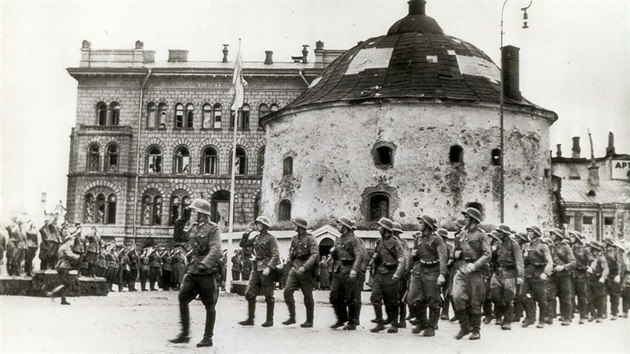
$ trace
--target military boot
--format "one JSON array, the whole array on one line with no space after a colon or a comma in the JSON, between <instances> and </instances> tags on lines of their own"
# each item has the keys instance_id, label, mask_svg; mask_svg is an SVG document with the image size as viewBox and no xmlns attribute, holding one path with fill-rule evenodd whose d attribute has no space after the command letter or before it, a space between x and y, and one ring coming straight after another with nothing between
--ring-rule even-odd
<instances>
[{"instance_id":1,"label":"military boot","mask_svg":"<svg viewBox=\"0 0 630 354\"><path fill-rule=\"evenodd\" d=\"M471 317L472 331L470 337L469 335L469 340L476 340L480 339L480 337L481 315L477 314L473 314Z\"/></svg>"},{"instance_id":2,"label":"military boot","mask_svg":"<svg viewBox=\"0 0 630 354\"><path fill-rule=\"evenodd\" d=\"M443 302L441 314L440 319L443 320L449 320L449 310L450 302L447 297L446 301Z\"/></svg>"},{"instance_id":3,"label":"military boot","mask_svg":"<svg viewBox=\"0 0 630 354\"><path fill-rule=\"evenodd\" d=\"M416 315L416 320L415 322L416 326L412 331L412 333L417 334L421 333L424 329L426 329L428 325L427 320L427 313L426 308L425 306L421 306L415 305L414 308L414 312Z\"/></svg>"},{"instance_id":4,"label":"military boot","mask_svg":"<svg viewBox=\"0 0 630 354\"><path fill-rule=\"evenodd\" d=\"M188 304L184 303L180 303L179 305L181 325L182 329L180 333L176 338L169 340L170 342L175 344L188 343L190 339L189 335L190 321L190 317Z\"/></svg>"},{"instance_id":5,"label":"military boot","mask_svg":"<svg viewBox=\"0 0 630 354\"><path fill-rule=\"evenodd\" d=\"M386 328L384 324L383 317L382 305L374 305L374 309L376 318L371 321L377 323L377 326L371 330L372 333L376 333L386 329L384 328Z\"/></svg>"},{"instance_id":6,"label":"military boot","mask_svg":"<svg viewBox=\"0 0 630 354\"><path fill-rule=\"evenodd\" d=\"M435 335L435 331L437 326L438 321L440 312L440 308L430 308L429 313L429 320L427 328L423 331L423 336L427 337L431 337Z\"/></svg>"},{"instance_id":7,"label":"military boot","mask_svg":"<svg viewBox=\"0 0 630 354\"><path fill-rule=\"evenodd\" d=\"M306 321L299 326L302 328L309 328L313 327L314 317L314 303L308 303L310 304L305 304L306 308Z\"/></svg>"},{"instance_id":8,"label":"military boot","mask_svg":"<svg viewBox=\"0 0 630 354\"><path fill-rule=\"evenodd\" d=\"M62 296L61 299L61 304L64 305L70 305L72 304L67 301L65 296Z\"/></svg>"},{"instance_id":9,"label":"military boot","mask_svg":"<svg viewBox=\"0 0 630 354\"><path fill-rule=\"evenodd\" d=\"M287 321L282 322L283 325L289 325L294 324L296 323L295 316L295 311L296 313L295 307L295 303L293 302L286 302L287 305L289 313L289 319L285 320Z\"/></svg>"},{"instance_id":10,"label":"military boot","mask_svg":"<svg viewBox=\"0 0 630 354\"><path fill-rule=\"evenodd\" d=\"M392 323L390 327L387 332L390 333L397 333L398 331L397 322L399 309L398 305L391 305L389 306L389 311L386 311L389 313L389 317L392 319Z\"/></svg>"},{"instance_id":11,"label":"military boot","mask_svg":"<svg viewBox=\"0 0 630 354\"><path fill-rule=\"evenodd\" d=\"M455 337L455 339L459 340L470 333L470 320L468 312L468 310L464 309L466 310L460 310L456 311L456 315L459 319L460 326L460 330Z\"/></svg>"},{"instance_id":12,"label":"military boot","mask_svg":"<svg viewBox=\"0 0 630 354\"><path fill-rule=\"evenodd\" d=\"M407 306L405 303L401 303L401 304L399 307L399 320L397 324L397 327L400 328L406 328L406 318Z\"/></svg>"},{"instance_id":13,"label":"military boot","mask_svg":"<svg viewBox=\"0 0 630 354\"><path fill-rule=\"evenodd\" d=\"M255 307L255 298L254 301L249 300L248 303L248 316L246 320L242 321L239 322L240 325L245 326L252 326L254 325Z\"/></svg>"},{"instance_id":14,"label":"military boot","mask_svg":"<svg viewBox=\"0 0 630 354\"><path fill-rule=\"evenodd\" d=\"M267 301L266 312L266 320L263 324L262 322L262 327L269 327L273 326L274 309L275 303L276 302L270 301L268 303Z\"/></svg>"}]
</instances>

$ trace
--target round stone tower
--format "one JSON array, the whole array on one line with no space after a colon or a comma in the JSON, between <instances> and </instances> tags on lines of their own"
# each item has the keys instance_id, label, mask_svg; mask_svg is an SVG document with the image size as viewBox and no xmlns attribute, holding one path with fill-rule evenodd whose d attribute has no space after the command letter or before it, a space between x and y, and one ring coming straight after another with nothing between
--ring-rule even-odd
<instances>
[{"instance_id":1,"label":"round stone tower","mask_svg":"<svg viewBox=\"0 0 630 354\"><path fill-rule=\"evenodd\" d=\"M445 34L436 21L425 14L425 1L410 0L408 15L392 25L386 35L367 39L343 54L326 68L301 96L282 109L265 117L262 122L266 132L266 147L261 199L263 212L276 224L294 216L305 216L314 227L328 223L336 217L347 215L357 220L360 227L371 228L381 216L388 216L404 224L415 224L417 216L425 213L435 216L443 226L454 222L466 206L473 206L482 210L486 223L497 224L500 218L500 103L501 79L504 84L504 134L505 221L514 228L521 229L530 224L548 225L552 219L549 130L557 115L532 103L521 96L518 85L518 47L503 47L503 74L491 59L472 44Z\"/></svg>"}]
</instances>

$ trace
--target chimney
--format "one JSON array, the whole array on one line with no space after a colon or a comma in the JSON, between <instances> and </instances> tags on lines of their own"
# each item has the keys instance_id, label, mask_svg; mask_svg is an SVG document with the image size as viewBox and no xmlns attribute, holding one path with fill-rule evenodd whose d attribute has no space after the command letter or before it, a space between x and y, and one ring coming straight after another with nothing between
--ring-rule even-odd
<instances>
[{"instance_id":1,"label":"chimney","mask_svg":"<svg viewBox=\"0 0 630 354\"><path fill-rule=\"evenodd\" d=\"M557 147L556 156L558 157L562 157L562 155L561 144L557 144L556 147Z\"/></svg>"},{"instance_id":2,"label":"chimney","mask_svg":"<svg viewBox=\"0 0 630 354\"><path fill-rule=\"evenodd\" d=\"M89 41L85 40L83 40L82 43L82 49L84 49L89 50L91 46L91 43Z\"/></svg>"},{"instance_id":3,"label":"chimney","mask_svg":"<svg viewBox=\"0 0 630 354\"><path fill-rule=\"evenodd\" d=\"M573 142L572 153L572 158L580 158L581 149L580 146L580 137L574 137L572 138Z\"/></svg>"},{"instance_id":4,"label":"chimney","mask_svg":"<svg viewBox=\"0 0 630 354\"><path fill-rule=\"evenodd\" d=\"M588 168L589 175L587 181L590 186L599 186L599 173L598 175L599 166L595 164L591 164Z\"/></svg>"},{"instance_id":5,"label":"chimney","mask_svg":"<svg viewBox=\"0 0 630 354\"><path fill-rule=\"evenodd\" d=\"M135 43L135 49L137 50L141 50L143 49L143 45L144 45L142 41L138 40Z\"/></svg>"},{"instance_id":6,"label":"chimney","mask_svg":"<svg viewBox=\"0 0 630 354\"><path fill-rule=\"evenodd\" d=\"M316 42L316 50L323 50L324 48L324 42L320 40Z\"/></svg>"},{"instance_id":7,"label":"chimney","mask_svg":"<svg viewBox=\"0 0 630 354\"><path fill-rule=\"evenodd\" d=\"M308 49L309 45L301 45L303 46L302 55L302 61L303 63L307 63L308 61L307 56L308 58Z\"/></svg>"},{"instance_id":8,"label":"chimney","mask_svg":"<svg viewBox=\"0 0 630 354\"><path fill-rule=\"evenodd\" d=\"M518 101L522 101L519 85L519 48L514 46L509 45L503 47L501 50L502 55L501 60L501 72L504 91L504 95L514 100Z\"/></svg>"},{"instance_id":9,"label":"chimney","mask_svg":"<svg viewBox=\"0 0 630 354\"><path fill-rule=\"evenodd\" d=\"M174 50L170 49L169 52L168 62L187 62L188 50Z\"/></svg>"},{"instance_id":10,"label":"chimney","mask_svg":"<svg viewBox=\"0 0 630 354\"><path fill-rule=\"evenodd\" d=\"M410 0L409 2L408 0L409 8L409 15L426 15L425 10L426 1L422 0Z\"/></svg>"},{"instance_id":11,"label":"chimney","mask_svg":"<svg viewBox=\"0 0 630 354\"><path fill-rule=\"evenodd\" d=\"M229 51L228 48L229 44L223 44L223 51L222 49L223 56L222 61L223 63L227 63L228 61L228 55Z\"/></svg>"},{"instance_id":12,"label":"chimney","mask_svg":"<svg viewBox=\"0 0 630 354\"><path fill-rule=\"evenodd\" d=\"M145 64L148 63L154 63L155 61L155 51L150 51L146 50L144 51L143 52L143 59Z\"/></svg>"},{"instance_id":13,"label":"chimney","mask_svg":"<svg viewBox=\"0 0 630 354\"><path fill-rule=\"evenodd\" d=\"M265 51L265 59L264 64L273 64L273 51Z\"/></svg>"},{"instance_id":14,"label":"chimney","mask_svg":"<svg viewBox=\"0 0 630 354\"><path fill-rule=\"evenodd\" d=\"M615 155L614 137L614 133L613 132L609 132L608 139L608 145L606 149L606 157L612 156Z\"/></svg>"}]
</instances>

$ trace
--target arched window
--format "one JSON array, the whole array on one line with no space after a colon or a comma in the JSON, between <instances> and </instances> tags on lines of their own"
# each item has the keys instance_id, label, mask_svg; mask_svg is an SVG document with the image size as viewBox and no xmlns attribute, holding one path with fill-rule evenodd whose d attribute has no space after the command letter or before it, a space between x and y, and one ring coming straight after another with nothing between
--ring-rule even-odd
<instances>
[{"instance_id":1,"label":"arched window","mask_svg":"<svg viewBox=\"0 0 630 354\"><path fill-rule=\"evenodd\" d=\"M264 146L259 150L258 157L258 175L262 175L263 174L265 158L265 146Z\"/></svg>"},{"instance_id":2,"label":"arched window","mask_svg":"<svg viewBox=\"0 0 630 354\"><path fill-rule=\"evenodd\" d=\"M142 199L142 212L141 221L142 225L151 226L157 225L161 225L162 219L162 197L157 190L151 189L145 193Z\"/></svg>"},{"instance_id":3,"label":"arched window","mask_svg":"<svg viewBox=\"0 0 630 354\"><path fill-rule=\"evenodd\" d=\"M270 107L270 112L275 112L279 110L279 106L278 105L274 103L274 105L273 103Z\"/></svg>"},{"instance_id":4,"label":"arched window","mask_svg":"<svg viewBox=\"0 0 630 354\"><path fill-rule=\"evenodd\" d=\"M171 196L170 211L169 225L174 225L175 221L183 214L184 208L190 204L191 200L190 196L187 195L185 191L180 190L177 191Z\"/></svg>"},{"instance_id":5,"label":"arched window","mask_svg":"<svg viewBox=\"0 0 630 354\"><path fill-rule=\"evenodd\" d=\"M279 205L279 221L290 221L291 219L291 202L288 200L282 200Z\"/></svg>"},{"instance_id":6,"label":"arched window","mask_svg":"<svg viewBox=\"0 0 630 354\"><path fill-rule=\"evenodd\" d=\"M212 106L209 104L205 104L202 109L202 128L207 129L212 128Z\"/></svg>"},{"instance_id":7,"label":"arched window","mask_svg":"<svg viewBox=\"0 0 630 354\"><path fill-rule=\"evenodd\" d=\"M194 105L189 103L189 104L186 105L186 126L184 126L188 129L192 129L193 128L194 116Z\"/></svg>"},{"instance_id":8,"label":"arched window","mask_svg":"<svg viewBox=\"0 0 630 354\"><path fill-rule=\"evenodd\" d=\"M105 171L113 172L117 172L118 170L118 148L116 144L110 144L107 148L107 156L105 162L106 163L105 167Z\"/></svg>"},{"instance_id":9,"label":"arched window","mask_svg":"<svg viewBox=\"0 0 630 354\"><path fill-rule=\"evenodd\" d=\"M220 103L216 103L213 108L213 123L214 129L221 129L222 125L222 107Z\"/></svg>"},{"instance_id":10,"label":"arched window","mask_svg":"<svg viewBox=\"0 0 630 354\"><path fill-rule=\"evenodd\" d=\"M99 102L97 105L97 123L99 126L103 126L107 125L107 105L103 102Z\"/></svg>"},{"instance_id":11,"label":"arched window","mask_svg":"<svg viewBox=\"0 0 630 354\"><path fill-rule=\"evenodd\" d=\"M152 102L149 102L147 106L147 128L156 128L159 124L157 118L157 109L156 105Z\"/></svg>"},{"instance_id":12,"label":"arched window","mask_svg":"<svg viewBox=\"0 0 630 354\"><path fill-rule=\"evenodd\" d=\"M167 105L164 103L160 103L158 109L158 127L161 129L166 129L167 111Z\"/></svg>"},{"instance_id":13,"label":"arched window","mask_svg":"<svg viewBox=\"0 0 630 354\"><path fill-rule=\"evenodd\" d=\"M229 214L230 192L225 190L220 190L213 193L210 200L211 204L211 215L210 220L220 225L228 225L229 221Z\"/></svg>"},{"instance_id":14,"label":"arched window","mask_svg":"<svg viewBox=\"0 0 630 354\"><path fill-rule=\"evenodd\" d=\"M182 104L177 103L175 107L175 128L179 128L180 129L184 127L184 108L183 104Z\"/></svg>"},{"instance_id":15,"label":"arched window","mask_svg":"<svg viewBox=\"0 0 630 354\"><path fill-rule=\"evenodd\" d=\"M218 154L217 150L213 147L207 147L202 151L201 172L203 174L209 174L213 175L218 174Z\"/></svg>"},{"instance_id":16,"label":"arched window","mask_svg":"<svg viewBox=\"0 0 630 354\"><path fill-rule=\"evenodd\" d=\"M154 147L149 148L147 155L147 162L146 164L148 173L162 173L162 153L159 147Z\"/></svg>"},{"instance_id":17,"label":"arched window","mask_svg":"<svg viewBox=\"0 0 630 354\"><path fill-rule=\"evenodd\" d=\"M116 102L112 102L110 105L110 117L111 125L114 126L118 126L120 121L120 104Z\"/></svg>"},{"instance_id":18,"label":"arched window","mask_svg":"<svg viewBox=\"0 0 630 354\"><path fill-rule=\"evenodd\" d=\"M239 125L238 129L243 130L249 130L250 107L248 104L244 104L242 108L239 120Z\"/></svg>"},{"instance_id":19,"label":"arched window","mask_svg":"<svg viewBox=\"0 0 630 354\"><path fill-rule=\"evenodd\" d=\"M105 224L106 198L104 194L101 193L97 195L96 200L96 206L95 213L96 217L95 219L95 223L101 224Z\"/></svg>"},{"instance_id":20,"label":"arched window","mask_svg":"<svg viewBox=\"0 0 630 354\"><path fill-rule=\"evenodd\" d=\"M90 193L88 193L85 197L84 211L83 215L85 215L83 219L84 223L94 223L94 219L95 201L94 195Z\"/></svg>"},{"instance_id":21,"label":"arched window","mask_svg":"<svg viewBox=\"0 0 630 354\"><path fill-rule=\"evenodd\" d=\"M87 170L90 171L100 171L100 148L98 144L95 143L88 146L88 153Z\"/></svg>"},{"instance_id":22,"label":"arched window","mask_svg":"<svg viewBox=\"0 0 630 354\"><path fill-rule=\"evenodd\" d=\"M462 147L458 145L453 145L450 147L449 154L449 161L452 163L462 163L464 160L464 152Z\"/></svg>"},{"instance_id":23,"label":"arched window","mask_svg":"<svg viewBox=\"0 0 630 354\"><path fill-rule=\"evenodd\" d=\"M289 157L286 157L283 162L283 176L292 175L293 173L293 159L290 155Z\"/></svg>"},{"instance_id":24,"label":"arched window","mask_svg":"<svg viewBox=\"0 0 630 354\"><path fill-rule=\"evenodd\" d=\"M497 166L499 166L501 163L501 150L498 148L496 148L491 150L491 161L492 165Z\"/></svg>"},{"instance_id":25,"label":"arched window","mask_svg":"<svg viewBox=\"0 0 630 354\"><path fill-rule=\"evenodd\" d=\"M189 150L185 147L180 147L175 151L174 162L173 167L174 165L174 173L190 173L190 154Z\"/></svg>"},{"instance_id":26,"label":"arched window","mask_svg":"<svg viewBox=\"0 0 630 354\"><path fill-rule=\"evenodd\" d=\"M247 159L246 152L244 148L240 146L237 146L236 151L236 174L242 175L246 174L247 168L246 169ZM231 173L231 168L233 164L231 162L230 164L230 168L229 172ZM230 151L230 162L232 156Z\"/></svg>"},{"instance_id":27,"label":"arched window","mask_svg":"<svg viewBox=\"0 0 630 354\"><path fill-rule=\"evenodd\" d=\"M269 112L269 107L265 104L264 103L259 105L259 118L261 118L268 114Z\"/></svg>"},{"instance_id":28,"label":"arched window","mask_svg":"<svg viewBox=\"0 0 630 354\"><path fill-rule=\"evenodd\" d=\"M105 224L115 224L116 222L116 204L117 200L115 195L113 194L108 195L106 210L107 208L107 211L105 220Z\"/></svg>"},{"instance_id":29,"label":"arched window","mask_svg":"<svg viewBox=\"0 0 630 354\"><path fill-rule=\"evenodd\" d=\"M394 163L394 153L395 145L390 142L379 142L374 145L371 152L373 157L373 160L376 168L383 169L388 169L393 167Z\"/></svg>"},{"instance_id":30,"label":"arched window","mask_svg":"<svg viewBox=\"0 0 630 354\"><path fill-rule=\"evenodd\" d=\"M389 210L390 200L389 196L385 193L374 193L369 198L369 208L368 221L377 221L383 217L389 217Z\"/></svg>"}]
</instances>

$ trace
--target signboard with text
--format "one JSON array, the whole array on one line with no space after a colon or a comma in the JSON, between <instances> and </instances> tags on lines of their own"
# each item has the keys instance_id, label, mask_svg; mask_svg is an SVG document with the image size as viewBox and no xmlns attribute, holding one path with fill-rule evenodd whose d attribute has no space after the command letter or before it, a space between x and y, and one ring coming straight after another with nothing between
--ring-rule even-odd
<instances>
[{"instance_id":1,"label":"signboard with text","mask_svg":"<svg viewBox=\"0 0 630 354\"><path fill-rule=\"evenodd\" d=\"M612 171L611 178L614 179L623 179L627 180L630 179L630 160L612 160L611 167Z\"/></svg>"}]
</instances>

